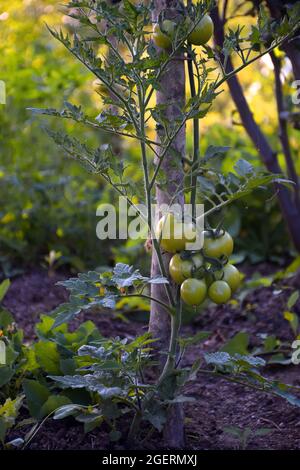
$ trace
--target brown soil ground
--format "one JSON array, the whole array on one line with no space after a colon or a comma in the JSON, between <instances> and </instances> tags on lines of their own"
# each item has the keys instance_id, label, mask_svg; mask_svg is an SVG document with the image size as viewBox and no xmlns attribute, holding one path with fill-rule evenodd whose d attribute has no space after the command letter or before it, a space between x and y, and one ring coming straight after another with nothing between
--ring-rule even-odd
<instances>
[{"instance_id":1,"label":"brown soil ground","mask_svg":"<svg viewBox=\"0 0 300 470\"><path fill-rule=\"evenodd\" d=\"M300 449L300 409L288 404L285 400L248 389L221 379L202 376L188 385L188 394L197 399L196 403L185 405L186 427L186 448L191 450L222 449L233 449L240 448L240 443L223 430L229 426L237 426L243 429L250 427L253 431L246 445L247 449ZM192 323L183 327L183 334L188 336L200 330L208 330L214 333L207 341L189 349L185 357L185 365L192 364L196 358L207 352L218 350L226 341L239 331L250 332L252 345L258 344L258 335L264 333L277 335L281 339L292 343L293 337L289 326L282 314L286 301L293 289L300 288L300 274L276 286L261 288L251 292L243 303L237 307L231 306L211 307L194 319ZM65 276L59 273L50 278L43 270L36 270L14 279L5 300L5 306L12 311L19 326L24 329L26 339L31 340L34 336L34 325L40 314L50 311L68 297L64 289L54 284ZM109 449L107 430L103 427L85 435L81 425L70 418L62 421L47 420L29 445L29 449ZM107 313L97 315L90 313L77 319L76 323L88 318L93 320L105 336L116 335L132 337L146 329L144 323L133 321L126 323L113 318ZM273 378L279 378L286 383L300 385L299 365L282 366L275 365L266 367L265 374ZM255 437L254 432L262 428L267 428L271 431L263 437ZM148 446L159 450L161 439L152 439ZM11 438L20 436L20 431L12 433ZM270 271L270 267L261 267L266 273ZM300 313L300 304L295 309ZM115 449L123 447L119 444Z\"/></svg>"}]
</instances>

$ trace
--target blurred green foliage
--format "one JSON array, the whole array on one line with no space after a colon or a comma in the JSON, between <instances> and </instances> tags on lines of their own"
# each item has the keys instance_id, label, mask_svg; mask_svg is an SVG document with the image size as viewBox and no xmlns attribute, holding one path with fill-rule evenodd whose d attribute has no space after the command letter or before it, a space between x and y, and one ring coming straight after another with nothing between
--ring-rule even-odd
<instances>
[{"instance_id":1,"label":"blurred green foliage","mask_svg":"<svg viewBox=\"0 0 300 470\"><path fill-rule=\"evenodd\" d=\"M66 20L58 6L58 1L19 1L1 1L1 11L2 17L0 33L1 70L0 77L6 84L7 94L7 105L0 108L0 263L5 276L15 272L15 267L35 263L42 260L52 250L61 253L60 263L68 263L77 269L103 262L103 255L107 248L97 240L95 232L96 218L95 213L104 189L101 180L87 176L78 165L63 158L41 128L41 121L33 120L26 108L36 106L42 106L49 102L53 105L59 105L63 99L77 100L91 106L91 78L80 64L73 60L50 36L44 23L59 25ZM95 134L87 135L85 130L85 137L96 142L99 138ZM57 123L53 122L50 126L54 127Z\"/></svg>"}]
</instances>

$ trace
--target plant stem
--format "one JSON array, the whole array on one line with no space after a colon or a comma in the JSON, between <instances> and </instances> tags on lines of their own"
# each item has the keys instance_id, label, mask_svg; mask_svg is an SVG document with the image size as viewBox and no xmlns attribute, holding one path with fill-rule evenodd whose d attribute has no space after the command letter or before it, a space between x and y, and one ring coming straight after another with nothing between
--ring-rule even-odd
<instances>
[{"instance_id":1,"label":"plant stem","mask_svg":"<svg viewBox=\"0 0 300 470\"><path fill-rule=\"evenodd\" d=\"M163 161L173 142L176 138L181 130L185 125L190 116L195 110L198 106L192 106L190 110L177 127L173 134L169 138L168 144L167 145L164 149L163 153L159 156L159 161L157 165L154 173L150 182L150 188L152 188L155 182Z\"/></svg>"},{"instance_id":2,"label":"plant stem","mask_svg":"<svg viewBox=\"0 0 300 470\"><path fill-rule=\"evenodd\" d=\"M257 391L264 392L272 395L276 397L279 395L272 391L272 389L270 388L261 387L249 382L244 381L240 379L232 377L232 376L221 374L217 372L204 369L198 369L198 373L206 374L207 375L211 375L215 377L218 377L224 380L253 389Z\"/></svg>"},{"instance_id":3,"label":"plant stem","mask_svg":"<svg viewBox=\"0 0 300 470\"><path fill-rule=\"evenodd\" d=\"M128 435L128 440L130 443L134 443L136 436L138 433L138 432L142 418L142 411L137 411L135 414L131 423Z\"/></svg>"},{"instance_id":4,"label":"plant stem","mask_svg":"<svg viewBox=\"0 0 300 470\"><path fill-rule=\"evenodd\" d=\"M163 381L176 367L176 353L180 328L181 324L182 304L180 298L180 291L178 287L177 292L177 307L175 311L175 315L172 315L171 320L171 332L168 356L167 360L159 378L158 379L156 389ZM153 399L154 393L152 392L144 401L141 406L141 410L136 411L135 415L131 424L129 432L128 439L130 442L134 442L134 439L138 431L142 418L143 412L147 407L148 403Z\"/></svg>"},{"instance_id":5,"label":"plant stem","mask_svg":"<svg viewBox=\"0 0 300 470\"><path fill-rule=\"evenodd\" d=\"M193 152L192 167L193 169L191 173L191 197L190 201L192 208L192 217L195 218L196 216L196 194L197 190L196 186L197 182L197 176L195 168L199 159L199 146L200 142L199 125L199 118L195 118L193 121ZM191 45L188 49L188 56L190 60L188 60L188 71L190 86L191 96L193 99L196 95L195 83L193 69L192 52Z\"/></svg>"},{"instance_id":6,"label":"plant stem","mask_svg":"<svg viewBox=\"0 0 300 470\"><path fill-rule=\"evenodd\" d=\"M176 355L179 332L181 324L182 306L180 295L180 290L178 286L177 291L177 304L175 312L171 319L171 331L170 342L169 346L168 357L161 375L158 380L158 386L162 383L166 376L170 374L176 367Z\"/></svg>"},{"instance_id":7,"label":"plant stem","mask_svg":"<svg viewBox=\"0 0 300 470\"><path fill-rule=\"evenodd\" d=\"M236 75L245 68L247 67L261 58L272 51L276 48L281 46L289 38L293 35L295 31L293 28L293 31L288 34L283 38L280 40L274 41L271 46L259 54L255 56L248 61L242 64L233 70L228 73L225 74L220 80L216 82L215 89L219 88L222 84L226 82L231 78Z\"/></svg>"}]
</instances>

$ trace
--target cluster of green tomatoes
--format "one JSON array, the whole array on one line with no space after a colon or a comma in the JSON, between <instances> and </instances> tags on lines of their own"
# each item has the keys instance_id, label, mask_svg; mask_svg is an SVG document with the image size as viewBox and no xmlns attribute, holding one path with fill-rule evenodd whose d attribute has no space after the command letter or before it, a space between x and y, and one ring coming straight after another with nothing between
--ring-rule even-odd
<instances>
[{"instance_id":1,"label":"cluster of green tomatoes","mask_svg":"<svg viewBox=\"0 0 300 470\"><path fill-rule=\"evenodd\" d=\"M170 50L176 29L176 23L168 18L162 21L161 25L158 23L154 24L153 31L153 40L156 46L166 50ZM195 27L188 37L188 43L195 45L203 45L207 43L212 36L214 29L214 25L210 16L206 14ZM97 78L93 83L93 88L96 92L105 96L109 96L109 91L105 85ZM185 21L187 22L187 26L192 26L192 19L188 18ZM116 86L116 88L119 92L124 93L124 90L120 87Z\"/></svg>"},{"instance_id":2,"label":"cluster of green tomatoes","mask_svg":"<svg viewBox=\"0 0 300 470\"><path fill-rule=\"evenodd\" d=\"M165 19L161 24L155 23L153 30L153 40L155 45L163 49L170 49L172 42L176 29L176 24L173 20ZM199 22L195 27L188 37L188 43L195 45L203 45L207 43L212 36L214 29L214 25L212 19L207 13ZM186 20L189 27L192 23L191 18Z\"/></svg>"},{"instance_id":3,"label":"cluster of green tomatoes","mask_svg":"<svg viewBox=\"0 0 300 470\"><path fill-rule=\"evenodd\" d=\"M156 227L156 236L159 241L161 248L165 251L174 254L169 263L169 274L173 281L180 286L180 291L181 297L185 304L192 306L199 306L207 297L216 304L223 304L227 302L231 299L232 295L238 288L241 282L241 275L238 269L228 261L233 251L233 240L230 234L222 229L212 229L203 231L204 239L202 250L196 251L189 251L185 249L187 244L196 239L196 231L195 224L191 222L183 222L172 213L168 213L161 218Z\"/></svg>"}]
</instances>

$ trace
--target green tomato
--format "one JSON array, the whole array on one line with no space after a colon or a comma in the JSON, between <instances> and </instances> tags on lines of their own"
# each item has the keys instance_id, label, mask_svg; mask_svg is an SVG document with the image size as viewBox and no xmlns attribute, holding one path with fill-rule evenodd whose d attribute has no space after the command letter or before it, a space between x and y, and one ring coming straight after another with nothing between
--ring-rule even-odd
<instances>
[{"instance_id":1,"label":"green tomato","mask_svg":"<svg viewBox=\"0 0 300 470\"><path fill-rule=\"evenodd\" d=\"M206 14L197 25L188 37L189 44L190 43L194 45L203 45L207 43L210 39L212 36L214 30L214 26L213 22L211 18L208 14Z\"/></svg>"},{"instance_id":2,"label":"green tomato","mask_svg":"<svg viewBox=\"0 0 300 470\"><path fill-rule=\"evenodd\" d=\"M221 236L215 238L209 231L204 231L204 237L203 252L206 256L215 258L219 258L223 256L229 257L233 251L233 240L231 236L228 232L224 232Z\"/></svg>"},{"instance_id":3,"label":"green tomato","mask_svg":"<svg viewBox=\"0 0 300 470\"><path fill-rule=\"evenodd\" d=\"M200 305L204 300L206 296L207 291L207 287L204 281L196 279L191 278L186 280L182 283L180 291L181 298L187 305L194 306Z\"/></svg>"},{"instance_id":4,"label":"green tomato","mask_svg":"<svg viewBox=\"0 0 300 470\"><path fill-rule=\"evenodd\" d=\"M161 218L158 223L156 227L155 232L156 237L159 241L162 248L167 252L174 253L185 250L186 244L194 241L196 237L196 231L195 226L192 222L190 223L184 223L180 220L172 213L168 213Z\"/></svg>"},{"instance_id":5,"label":"green tomato","mask_svg":"<svg viewBox=\"0 0 300 470\"><path fill-rule=\"evenodd\" d=\"M224 266L223 271L224 274L223 279L230 287L232 292L235 292L238 288L240 284L241 280L241 276L239 271L236 267L229 263L228 263Z\"/></svg>"},{"instance_id":6,"label":"green tomato","mask_svg":"<svg viewBox=\"0 0 300 470\"><path fill-rule=\"evenodd\" d=\"M181 254L175 254L171 259L169 265L169 273L171 277L175 282L175 283L179 284L183 283L185 279L190 278L192 274L193 262L189 259L183 260L180 255Z\"/></svg>"},{"instance_id":7,"label":"green tomato","mask_svg":"<svg viewBox=\"0 0 300 470\"><path fill-rule=\"evenodd\" d=\"M186 259L182 259L180 254L176 253L171 259L169 265L169 273L171 277L175 283L179 284L183 283L186 279L190 278L192 275L193 268L197 269L201 267L203 263L203 258L201 254L195 254L190 258Z\"/></svg>"},{"instance_id":8,"label":"green tomato","mask_svg":"<svg viewBox=\"0 0 300 470\"><path fill-rule=\"evenodd\" d=\"M175 23L172 21L167 19L163 21L162 26L163 32L161 29L159 24L157 22L154 26L153 31L153 40L156 46L157 46L163 49L168 49L171 47L172 43L172 36L174 35L175 29Z\"/></svg>"},{"instance_id":9,"label":"green tomato","mask_svg":"<svg viewBox=\"0 0 300 470\"><path fill-rule=\"evenodd\" d=\"M231 297L231 290L229 285L225 281L221 280L218 280L213 282L210 286L208 290L208 294L210 299L217 304L223 304L229 301Z\"/></svg>"}]
</instances>

